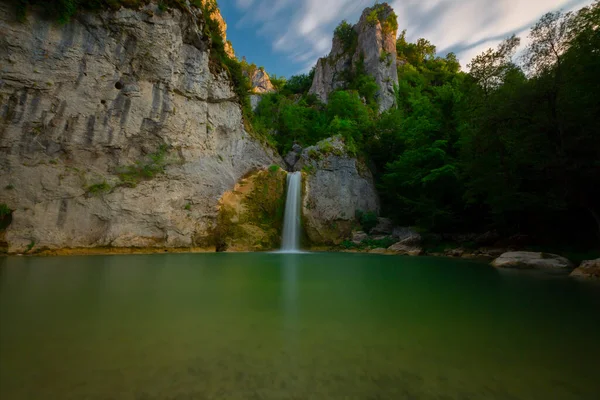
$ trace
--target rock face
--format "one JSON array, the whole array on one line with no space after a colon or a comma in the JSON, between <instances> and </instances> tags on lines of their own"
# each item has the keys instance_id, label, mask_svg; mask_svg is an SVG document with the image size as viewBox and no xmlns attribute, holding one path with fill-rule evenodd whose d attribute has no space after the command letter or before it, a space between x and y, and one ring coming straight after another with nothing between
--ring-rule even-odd
<instances>
[{"instance_id":1,"label":"rock face","mask_svg":"<svg viewBox=\"0 0 600 400\"><path fill-rule=\"evenodd\" d=\"M263 70L258 68L251 74L253 75L249 77L251 81L254 93L262 94L267 93L275 92L275 88L272 84L269 75Z\"/></svg>"},{"instance_id":2,"label":"rock face","mask_svg":"<svg viewBox=\"0 0 600 400\"><path fill-rule=\"evenodd\" d=\"M267 170L262 170L243 179L235 186L233 190L225 193L219 202L219 213L217 225L215 231L215 244L218 251L257 251L272 250L280 248L285 204L287 173L278 167L272 167Z\"/></svg>"},{"instance_id":3,"label":"rock face","mask_svg":"<svg viewBox=\"0 0 600 400\"><path fill-rule=\"evenodd\" d=\"M573 267L572 263L567 259L558 255L534 252L508 252L503 254L492 262L492 265L499 268L520 269L529 269L542 270L548 272L556 272L560 273L565 272L569 272Z\"/></svg>"},{"instance_id":4,"label":"rock face","mask_svg":"<svg viewBox=\"0 0 600 400\"><path fill-rule=\"evenodd\" d=\"M345 87L348 73L355 70L358 63L362 60L364 64L365 72L374 78L379 88L377 96L380 111L385 111L395 105L394 85L398 85L396 40L397 34L397 27L396 16L393 10L386 2L364 10L359 21L353 28L357 38L354 45L348 46L341 37L334 36L331 53L326 57L318 60L312 85L309 93L317 95L323 102L327 102L328 96L334 90Z\"/></svg>"},{"instance_id":5,"label":"rock face","mask_svg":"<svg viewBox=\"0 0 600 400\"><path fill-rule=\"evenodd\" d=\"M10 252L21 252L27 249L107 246L120 247L180 247L201 246L209 241L217 216L217 204L224 192L231 190L239 179L250 171L283 161L244 132L241 110L227 73L209 71L209 45L202 36L203 18L199 9L193 7L184 12L176 9L160 12L154 2L138 10L124 9L94 14L81 14L69 24L62 26L32 14L24 24L14 21L14 9L3 0L0 4L0 63L2 70L0 85L0 201L14 211L4 237Z\"/></svg>"},{"instance_id":6,"label":"rock face","mask_svg":"<svg viewBox=\"0 0 600 400\"><path fill-rule=\"evenodd\" d=\"M600 258L595 260L591 260L585 261L577 268L572 272L570 276L576 278L595 280L600 280Z\"/></svg>"},{"instance_id":7,"label":"rock face","mask_svg":"<svg viewBox=\"0 0 600 400\"><path fill-rule=\"evenodd\" d=\"M348 155L346 148L341 139L336 137L323 140L316 145L303 150L299 160L294 166L292 170L304 172L303 221L305 231L312 244L339 244L346 238L350 237L355 219L355 214L357 210L378 212L379 208L379 199L374 186L372 174L364 163Z\"/></svg>"},{"instance_id":8,"label":"rock face","mask_svg":"<svg viewBox=\"0 0 600 400\"><path fill-rule=\"evenodd\" d=\"M219 25L220 33L223 39L226 54L231 58L235 58L235 53L231 43L227 39L227 25L219 9L215 0L202 0L203 6L210 10L210 18L215 21Z\"/></svg>"}]
</instances>

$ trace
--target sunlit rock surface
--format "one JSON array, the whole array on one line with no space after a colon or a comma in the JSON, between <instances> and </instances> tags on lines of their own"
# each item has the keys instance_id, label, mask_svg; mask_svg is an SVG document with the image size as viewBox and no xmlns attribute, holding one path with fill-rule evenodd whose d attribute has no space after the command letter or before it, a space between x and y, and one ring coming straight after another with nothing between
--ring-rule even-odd
<instances>
[{"instance_id":1,"label":"sunlit rock surface","mask_svg":"<svg viewBox=\"0 0 600 400\"><path fill-rule=\"evenodd\" d=\"M203 18L199 9L159 11L157 4L150 4L137 11L123 8L118 11L79 15L71 23L61 26L31 12L26 23L15 22L13 6L2 0L0 4L0 63L2 70L0 85L0 203L5 203L15 212L4 238L11 252L20 252L28 249L107 246L122 247L188 247L200 245L215 224L218 200L247 172L276 163L284 165L280 158L244 131L240 106L226 72L210 72L208 46L202 36ZM125 170L138 175L138 179L123 178L119 173Z\"/></svg>"}]
</instances>

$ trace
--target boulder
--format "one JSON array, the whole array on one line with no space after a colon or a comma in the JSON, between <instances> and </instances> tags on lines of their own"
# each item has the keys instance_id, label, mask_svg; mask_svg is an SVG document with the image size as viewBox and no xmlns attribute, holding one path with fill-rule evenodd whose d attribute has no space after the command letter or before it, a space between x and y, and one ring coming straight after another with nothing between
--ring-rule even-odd
<instances>
[{"instance_id":1,"label":"boulder","mask_svg":"<svg viewBox=\"0 0 600 400\"><path fill-rule=\"evenodd\" d=\"M291 151L285 156L284 161L285 161L289 168L293 168L300 158L300 155L302 151L302 147L297 144L294 144Z\"/></svg>"},{"instance_id":2,"label":"boulder","mask_svg":"<svg viewBox=\"0 0 600 400\"><path fill-rule=\"evenodd\" d=\"M465 255L465 250L462 248L457 248L453 249L449 249L445 250L444 255L450 257L454 257L458 258L463 257L464 253Z\"/></svg>"},{"instance_id":3,"label":"boulder","mask_svg":"<svg viewBox=\"0 0 600 400\"><path fill-rule=\"evenodd\" d=\"M567 259L558 255L538 252L508 252L503 254L492 262L493 266L498 268L517 269L541 270L548 272L570 272L573 267L572 263Z\"/></svg>"},{"instance_id":4,"label":"boulder","mask_svg":"<svg viewBox=\"0 0 600 400\"><path fill-rule=\"evenodd\" d=\"M393 224L391 220L387 218L383 218L379 217L377 225L373 228L371 229L370 233L373 235L391 235L393 231Z\"/></svg>"},{"instance_id":5,"label":"boulder","mask_svg":"<svg viewBox=\"0 0 600 400\"><path fill-rule=\"evenodd\" d=\"M421 235L410 227L393 227L392 237L397 240L401 243L407 245L419 245L422 239Z\"/></svg>"},{"instance_id":6,"label":"boulder","mask_svg":"<svg viewBox=\"0 0 600 400\"><path fill-rule=\"evenodd\" d=\"M251 108L253 112L257 112L256 111L262 99L262 96L258 94L252 94L249 96L250 100Z\"/></svg>"},{"instance_id":7,"label":"boulder","mask_svg":"<svg viewBox=\"0 0 600 400\"><path fill-rule=\"evenodd\" d=\"M585 261L577 268L572 272L570 276L575 278L584 279L596 280L600 280L600 258L598 259Z\"/></svg>"},{"instance_id":8,"label":"boulder","mask_svg":"<svg viewBox=\"0 0 600 400\"><path fill-rule=\"evenodd\" d=\"M390 252L400 255L419 256L423 254L423 250L416 246L407 245L401 242L394 244L386 249Z\"/></svg>"},{"instance_id":9,"label":"boulder","mask_svg":"<svg viewBox=\"0 0 600 400\"><path fill-rule=\"evenodd\" d=\"M362 241L368 238L368 236L365 232L361 231L357 231L352 233L352 239L351 239L354 244L358 245L362 243Z\"/></svg>"}]
</instances>

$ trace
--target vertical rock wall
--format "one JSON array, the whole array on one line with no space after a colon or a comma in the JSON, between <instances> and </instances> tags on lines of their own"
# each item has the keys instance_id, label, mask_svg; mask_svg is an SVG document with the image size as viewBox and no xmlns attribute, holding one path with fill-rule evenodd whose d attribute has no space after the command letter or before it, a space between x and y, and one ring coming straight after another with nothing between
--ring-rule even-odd
<instances>
[{"instance_id":1,"label":"vertical rock wall","mask_svg":"<svg viewBox=\"0 0 600 400\"><path fill-rule=\"evenodd\" d=\"M108 246L121 247L191 247L206 244L216 220L218 202L221 196L249 171L283 161L247 134L243 127L241 110L227 74L209 70L208 44L202 34L203 18L199 9L160 11L155 3L141 9L80 15L63 27L32 12L25 24L14 21L14 8L6 1L0 1L0 202L13 210L11 223L3 235L11 253L29 249Z\"/></svg>"}]
</instances>

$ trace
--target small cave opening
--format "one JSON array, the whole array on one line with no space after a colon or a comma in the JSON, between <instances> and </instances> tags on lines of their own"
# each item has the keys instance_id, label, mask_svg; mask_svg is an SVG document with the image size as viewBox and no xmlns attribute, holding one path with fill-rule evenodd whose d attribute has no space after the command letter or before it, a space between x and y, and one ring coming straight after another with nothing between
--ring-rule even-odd
<instances>
[{"instance_id":1,"label":"small cave opening","mask_svg":"<svg viewBox=\"0 0 600 400\"><path fill-rule=\"evenodd\" d=\"M115 84L115 88L119 90L121 90L123 87L123 83L121 81L117 81Z\"/></svg>"}]
</instances>

